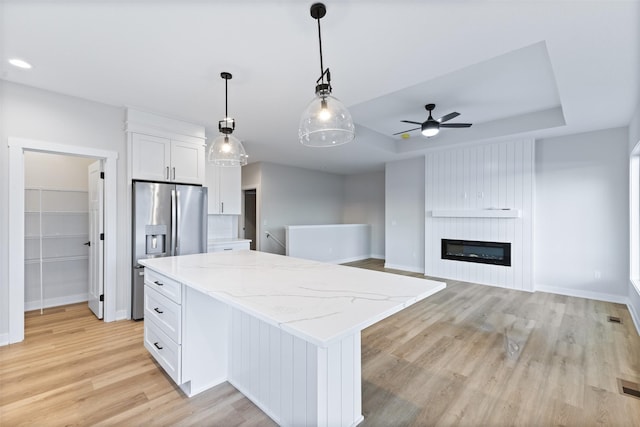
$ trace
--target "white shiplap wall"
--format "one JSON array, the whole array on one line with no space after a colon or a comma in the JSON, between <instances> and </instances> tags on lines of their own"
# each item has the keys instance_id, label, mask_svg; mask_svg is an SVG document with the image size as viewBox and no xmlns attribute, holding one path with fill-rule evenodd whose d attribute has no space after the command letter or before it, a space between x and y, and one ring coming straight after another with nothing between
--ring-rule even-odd
<instances>
[{"instance_id":1,"label":"white shiplap wall","mask_svg":"<svg viewBox=\"0 0 640 427\"><path fill-rule=\"evenodd\" d=\"M429 152L425 158L425 275L510 288L533 291L532 275L534 191L534 140L519 140ZM502 242L510 242L512 246L512 266L508 267L441 259L441 242L442 238ZM519 218L431 217L432 210L452 210L468 212L493 208L498 209L510 208L520 210Z\"/></svg>"}]
</instances>

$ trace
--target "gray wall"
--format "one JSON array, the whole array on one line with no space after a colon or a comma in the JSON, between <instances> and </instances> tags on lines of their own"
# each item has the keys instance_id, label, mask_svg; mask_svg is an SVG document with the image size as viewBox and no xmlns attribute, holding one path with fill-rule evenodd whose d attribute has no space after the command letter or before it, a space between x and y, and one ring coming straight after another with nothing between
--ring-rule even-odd
<instances>
[{"instance_id":1,"label":"gray wall","mask_svg":"<svg viewBox=\"0 0 640 427\"><path fill-rule=\"evenodd\" d=\"M345 176L345 199L343 223L359 223L371 225L371 253L374 258L384 259L385 255L385 172L377 172Z\"/></svg>"},{"instance_id":2,"label":"gray wall","mask_svg":"<svg viewBox=\"0 0 640 427\"><path fill-rule=\"evenodd\" d=\"M340 175L271 163L262 162L257 164L243 167L243 188L258 188L258 204L260 228L258 237L260 251L281 254L285 254L285 249L276 243L274 239L267 238L265 233L269 232L285 245L285 225L323 224L336 224L342 222L344 199L344 176Z\"/></svg>"},{"instance_id":3,"label":"gray wall","mask_svg":"<svg viewBox=\"0 0 640 427\"><path fill-rule=\"evenodd\" d=\"M536 202L534 236L534 267L536 287L553 288L559 293L574 294L578 292L583 296L606 299L619 299L627 296L629 277L629 232L628 137L626 128L619 128L536 141Z\"/></svg>"},{"instance_id":4,"label":"gray wall","mask_svg":"<svg viewBox=\"0 0 640 427\"><path fill-rule=\"evenodd\" d=\"M385 267L417 272L424 272L425 246L424 242L425 230L425 161L423 156L413 159L387 163L385 171Z\"/></svg>"},{"instance_id":5,"label":"gray wall","mask_svg":"<svg viewBox=\"0 0 640 427\"><path fill-rule=\"evenodd\" d=\"M385 179L384 172L373 172L346 176L266 162L258 162L242 167L242 189L257 188L258 240L259 250L275 253L284 254L285 250L273 239L265 237L267 231L286 245L284 226L289 225L306 225L356 223L371 224L372 255L384 259L384 243Z\"/></svg>"}]
</instances>

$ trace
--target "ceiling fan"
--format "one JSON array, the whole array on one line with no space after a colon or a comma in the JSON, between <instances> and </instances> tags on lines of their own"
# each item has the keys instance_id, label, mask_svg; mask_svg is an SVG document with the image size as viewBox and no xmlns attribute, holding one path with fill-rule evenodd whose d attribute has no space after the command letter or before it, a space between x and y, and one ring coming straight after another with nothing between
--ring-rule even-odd
<instances>
[{"instance_id":1,"label":"ceiling fan","mask_svg":"<svg viewBox=\"0 0 640 427\"><path fill-rule=\"evenodd\" d=\"M395 135L403 134L420 129L422 134L427 137L433 136L439 133L440 128L467 128L473 125L470 123L444 123L460 115L458 112L453 112L443 116L438 119L434 119L432 116L432 112L435 108L435 104L428 104L424 107L429 113L427 120L423 123L406 120L402 120L401 122L413 124L421 126L416 128L392 134Z\"/></svg>"}]
</instances>

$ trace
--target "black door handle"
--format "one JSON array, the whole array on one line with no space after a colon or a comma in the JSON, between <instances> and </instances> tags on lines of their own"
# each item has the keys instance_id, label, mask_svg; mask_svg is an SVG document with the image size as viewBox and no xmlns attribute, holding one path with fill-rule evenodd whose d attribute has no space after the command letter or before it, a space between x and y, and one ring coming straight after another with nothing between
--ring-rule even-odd
<instances>
[{"instance_id":1,"label":"black door handle","mask_svg":"<svg viewBox=\"0 0 640 427\"><path fill-rule=\"evenodd\" d=\"M83 245L87 246L91 246L91 242L89 241L83 244Z\"/></svg>"}]
</instances>

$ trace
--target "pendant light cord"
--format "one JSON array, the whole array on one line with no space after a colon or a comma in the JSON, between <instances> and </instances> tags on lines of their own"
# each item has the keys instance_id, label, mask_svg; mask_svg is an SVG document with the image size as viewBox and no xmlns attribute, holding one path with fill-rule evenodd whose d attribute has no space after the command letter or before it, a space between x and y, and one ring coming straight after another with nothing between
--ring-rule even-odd
<instances>
[{"instance_id":1,"label":"pendant light cord","mask_svg":"<svg viewBox=\"0 0 640 427\"><path fill-rule=\"evenodd\" d=\"M320 61L321 73L322 83L324 83L324 74L323 59L322 48L321 31L320 18L317 18L318 31L319 45Z\"/></svg>"},{"instance_id":2,"label":"pendant light cord","mask_svg":"<svg viewBox=\"0 0 640 427\"><path fill-rule=\"evenodd\" d=\"M225 122L229 123L228 122L228 79L225 79Z\"/></svg>"}]
</instances>

